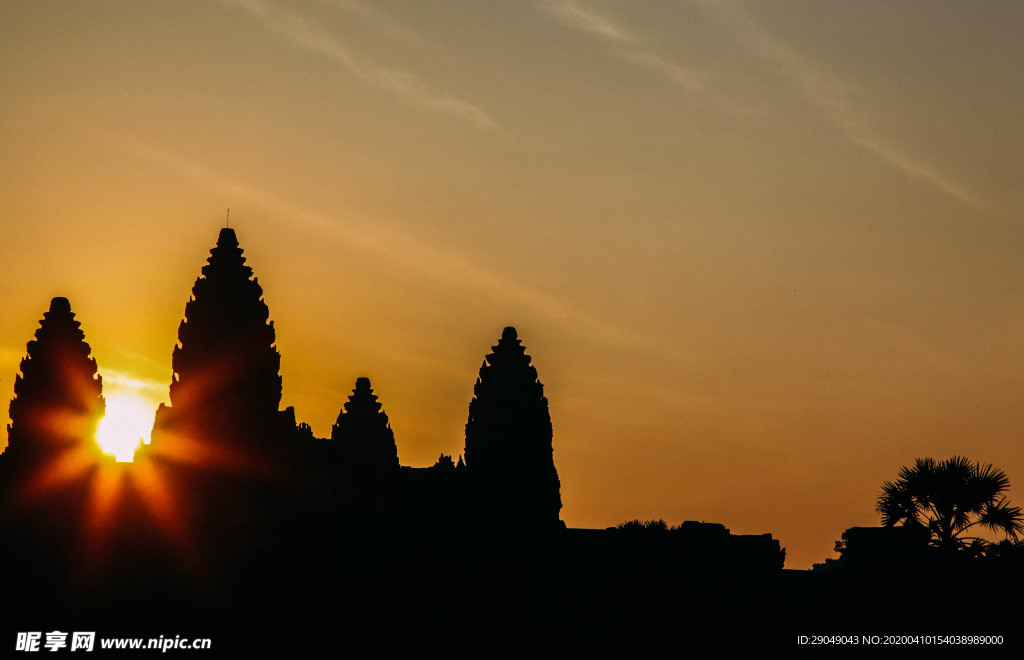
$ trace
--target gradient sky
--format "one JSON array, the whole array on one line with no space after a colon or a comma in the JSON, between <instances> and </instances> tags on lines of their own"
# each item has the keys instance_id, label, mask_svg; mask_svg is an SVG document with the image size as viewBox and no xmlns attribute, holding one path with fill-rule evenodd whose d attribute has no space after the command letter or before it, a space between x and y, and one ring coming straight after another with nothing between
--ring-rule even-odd
<instances>
[{"instance_id":1,"label":"gradient sky","mask_svg":"<svg viewBox=\"0 0 1024 660\"><path fill-rule=\"evenodd\" d=\"M882 484L917 457L962 455L1003 468L1014 483L1010 501L1024 505L1024 121L1024 4L1016 2L732 2L245 0L167 2L0 1L0 301L0 387L9 399L24 350L52 296L68 296L101 368L107 393L135 391L156 403L167 398L171 351L186 300L230 207L232 221L276 323L286 404L325 437L358 376L369 376L391 419L403 464L421 466L460 451L476 371L506 324L517 326L549 397L566 524L600 528L638 517L721 522L735 533L772 533L786 547L790 569L824 560L846 527L879 523L873 506Z\"/></svg>"}]
</instances>

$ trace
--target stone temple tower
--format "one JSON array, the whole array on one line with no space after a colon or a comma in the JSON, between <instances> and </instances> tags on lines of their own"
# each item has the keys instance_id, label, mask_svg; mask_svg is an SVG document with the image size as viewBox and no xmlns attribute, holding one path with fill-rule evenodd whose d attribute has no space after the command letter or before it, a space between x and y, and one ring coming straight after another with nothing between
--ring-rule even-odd
<instances>
[{"instance_id":1,"label":"stone temple tower","mask_svg":"<svg viewBox=\"0 0 1024 660\"><path fill-rule=\"evenodd\" d=\"M338 445L339 461L343 472L381 473L398 470L399 464L395 439L386 414L373 391L369 378L361 377L357 379L353 394L349 396L332 429L331 440Z\"/></svg>"},{"instance_id":2,"label":"stone temple tower","mask_svg":"<svg viewBox=\"0 0 1024 660\"><path fill-rule=\"evenodd\" d=\"M94 441L97 424L104 415L105 403L102 394L102 383L95 359L90 356L91 349L66 297L53 298L32 340L27 344L27 356L21 361L21 374L15 377L14 396L9 409L12 422L8 429L9 443L4 460L24 464L53 459L63 451Z\"/></svg>"},{"instance_id":3,"label":"stone temple tower","mask_svg":"<svg viewBox=\"0 0 1024 660\"><path fill-rule=\"evenodd\" d=\"M161 406L155 421L154 444L167 435L186 434L202 442L234 444L250 447L269 442L283 428L284 414L279 412L282 389L279 353L275 345L275 330L257 278L246 264L234 230L224 227L193 289L177 334L179 342L172 354L173 376L169 392L170 406Z\"/></svg>"},{"instance_id":4,"label":"stone temple tower","mask_svg":"<svg viewBox=\"0 0 1024 660\"><path fill-rule=\"evenodd\" d=\"M519 530L540 530L560 526L559 513L561 507L559 478L553 461L552 426L542 384L513 327L506 327L499 342L487 356L480 370L466 426L465 463L476 503L472 514L482 525Z\"/></svg>"}]
</instances>

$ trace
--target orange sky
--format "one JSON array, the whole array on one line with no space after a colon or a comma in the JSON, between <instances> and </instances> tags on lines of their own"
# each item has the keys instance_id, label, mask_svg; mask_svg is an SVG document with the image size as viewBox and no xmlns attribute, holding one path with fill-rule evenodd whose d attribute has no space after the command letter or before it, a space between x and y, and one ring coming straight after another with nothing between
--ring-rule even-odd
<instances>
[{"instance_id":1,"label":"orange sky","mask_svg":"<svg viewBox=\"0 0 1024 660\"><path fill-rule=\"evenodd\" d=\"M878 523L873 504L882 484L917 457L961 454L1005 469L1015 484L1010 500L1020 506L1024 476L1024 264L1022 260L1024 7L1011 2L927 7L915 3L723 2L639 3L559 0L517 3L290 0L159 3L3 1L0 25L0 301L0 386L11 395L19 361L52 296L69 297L111 392L137 392L155 403L166 399L177 324L228 207L245 254L264 288L282 355L284 401L324 436L358 376L369 376L392 422L404 465L429 465L441 452L459 454L476 370L505 325L516 325L547 389L566 524L599 528L637 517L721 522L737 533L773 533L786 548L791 569L825 559L845 527Z\"/></svg>"}]
</instances>

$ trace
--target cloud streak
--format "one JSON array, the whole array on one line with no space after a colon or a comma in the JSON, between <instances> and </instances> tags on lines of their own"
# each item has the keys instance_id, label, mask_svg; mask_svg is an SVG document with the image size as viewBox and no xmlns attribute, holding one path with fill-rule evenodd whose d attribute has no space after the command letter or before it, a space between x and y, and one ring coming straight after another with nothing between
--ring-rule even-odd
<instances>
[{"instance_id":1,"label":"cloud streak","mask_svg":"<svg viewBox=\"0 0 1024 660\"><path fill-rule=\"evenodd\" d=\"M693 93L710 94L705 73L681 66L663 57L654 51L644 46L642 40L617 23L610 17L599 13L572 0L560 0L543 4L544 11L564 25L594 37L612 49L622 59L655 73L674 85Z\"/></svg>"},{"instance_id":2,"label":"cloud streak","mask_svg":"<svg viewBox=\"0 0 1024 660\"><path fill-rule=\"evenodd\" d=\"M395 21L375 7L360 0L314 0L320 4L342 11L361 20L374 28L376 32L395 41L417 46L427 46L427 40L419 33L406 27Z\"/></svg>"},{"instance_id":3,"label":"cloud streak","mask_svg":"<svg viewBox=\"0 0 1024 660\"><path fill-rule=\"evenodd\" d=\"M272 193L253 187L197 162L151 144L88 122L83 128L134 156L163 166L202 185L218 191L228 198L263 209L269 215L276 215L331 237L347 248L365 251L421 279L435 281L449 288L463 288L504 304L512 303L552 321L568 326L601 343L649 351L665 359L693 364L706 362L706 358L668 342L611 324L578 307L540 290L525 287L510 279L478 265L448 249L440 248L376 222L364 221L347 212L348 222L297 205Z\"/></svg>"},{"instance_id":4,"label":"cloud streak","mask_svg":"<svg viewBox=\"0 0 1024 660\"><path fill-rule=\"evenodd\" d=\"M852 99L857 87L809 61L795 50L770 34L736 6L728 3L692 0L697 4L709 11L754 55L773 66L798 94L811 105L818 108L841 132L848 141L863 148L908 177L922 182L938 192L976 210L991 213L991 208L979 195L933 166L913 157L878 134L871 119Z\"/></svg>"},{"instance_id":5,"label":"cloud streak","mask_svg":"<svg viewBox=\"0 0 1024 660\"><path fill-rule=\"evenodd\" d=\"M860 147L909 178L919 181L940 193L976 210L993 214L991 207L976 192L930 164L915 158L879 134L870 118L852 99L858 87L815 64L759 26L737 6L722 1L690 0L712 15L736 37L736 41L763 62L767 63L809 104L823 113L849 142ZM615 19L575 0L552 0L542 5L544 11L561 24L595 38L623 59L658 75L667 82L689 92L707 97L736 110L731 104L720 99L708 83L708 74L675 63L644 45L643 39L618 23Z\"/></svg>"},{"instance_id":6,"label":"cloud streak","mask_svg":"<svg viewBox=\"0 0 1024 660\"><path fill-rule=\"evenodd\" d=\"M168 381L157 381L150 379L141 378L112 369L99 368L105 387L114 385L124 390L139 391L147 392L151 396L158 398L166 398L168 387Z\"/></svg>"},{"instance_id":7,"label":"cloud streak","mask_svg":"<svg viewBox=\"0 0 1024 660\"><path fill-rule=\"evenodd\" d=\"M436 93L416 74L400 69L382 66L358 57L340 40L310 20L276 5L259 0L223 0L229 4L238 6L268 29L278 34L294 46L316 53L326 58L343 70L367 84L389 93L405 102L429 111L454 116L481 130L496 129L495 123L487 113L467 101L451 96ZM382 18L378 11L370 14L380 23ZM345 3L356 9L362 5Z\"/></svg>"}]
</instances>

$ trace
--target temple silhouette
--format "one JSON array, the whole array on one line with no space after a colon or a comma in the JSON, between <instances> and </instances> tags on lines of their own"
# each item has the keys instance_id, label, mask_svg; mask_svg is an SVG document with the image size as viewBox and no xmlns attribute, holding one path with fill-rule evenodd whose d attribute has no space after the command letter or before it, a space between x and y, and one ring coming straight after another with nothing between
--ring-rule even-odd
<instances>
[{"instance_id":1,"label":"temple silhouette","mask_svg":"<svg viewBox=\"0 0 1024 660\"><path fill-rule=\"evenodd\" d=\"M52 300L32 341L27 344L27 356L21 361L21 374L15 376L14 397L8 409L12 422L8 427L8 449L5 453L8 460L37 461L93 436L105 410L101 379L97 372L96 361L90 356L91 350L67 299L59 297Z\"/></svg>"},{"instance_id":2,"label":"temple silhouette","mask_svg":"<svg viewBox=\"0 0 1024 660\"><path fill-rule=\"evenodd\" d=\"M9 609L5 625L19 631L67 624L132 635L183 633L210 636L222 650L420 655L605 654L610 651L635 654L749 652L793 642L796 621L812 621L822 634L842 623L871 620L861 614L874 593L864 570L810 578L783 570L785 551L770 534L734 535L723 525L689 520L673 528L660 521L634 521L605 529L567 529L559 516L562 505L548 402L537 371L515 328L506 326L479 369L459 457L442 454L433 466L402 466L384 403L368 377L357 378L327 438L318 438L282 401L281 359L267 302L232 228L223 228L191 292L173 351L168 403L157 410L150 444L140 447L129 467L98 456L93 435L105 408L98 368L67 298L53 298L15 378L7 448L0 458L0 580ZM847 566L864 567L855 557L868 555L862 533L852 535ZM851 599L836 610L846 619L830 617L818 603L837 594ZM925 619L932 595L915 600L917 621ZM902 619L894 607L879 614L885 621Z\"/></svg>"},{"instance_id":3,"label":"temple silhouette","mask_svg":"<svg viewBox=\"0 0 1024 660\"><path fill-rule=\"evenodd\" d=\"M233 229L226 228L221 231L216 245L194 286L178 331L179 342L172 354L173 377L169 390L170 405L158 408L152 440L172 442L175 435L184 435L198 440L242 447L249 451L261 451L266 445L285 439L288 428L295 426L293 410L279 411L282 390L279 354L275 345L275 332L260 285L245 261Z\"/></svg>"},{"instance_id":4,"label":"temple silhouette","mask_svg":"<svg viewBox=\"0 0 1024 660\"><path fill-rule=\"evenodd\" d=\"M399 465L396 439L368 377L357 379L352 395L343 404L329 438L319 439L305 425L297 424L293 408L280 409L282 385L274 327L257 278L246 263L234 229L223 227L187 303L172 356L173 375L169 391L170 404L158 409L150 443L143 453L177 455L173 445L182 444L182 451L228 457L227 473L207 484L208 465L168 466L191 477L190 489L215 488L220 494L208 497L237 513L256 501L265 513L298 496L309 510L347 523L464 526L532 533L561 527L559 483L553 458L552 428L542 384L514 328L507 327L480 369L466 427L465 450L457 464L444 454L433 467L417 468ZM248 470L231 472L231 461L243 462Z\"/></svg>"}]
</instances>

